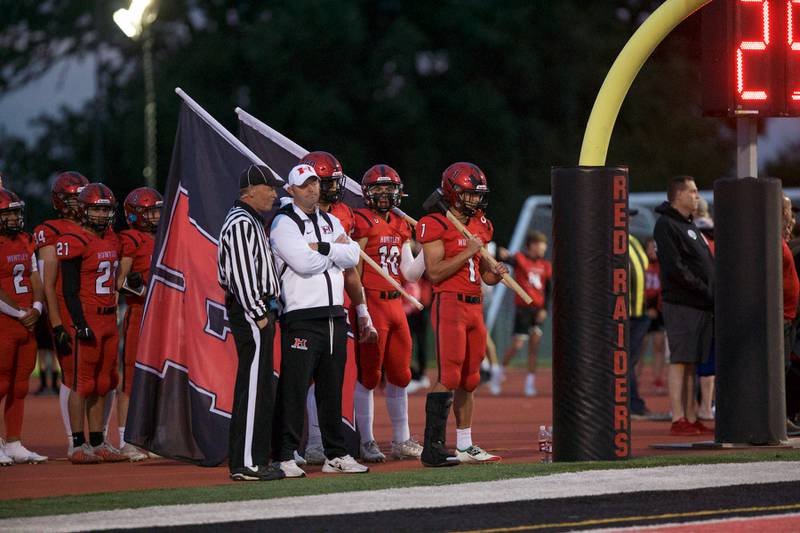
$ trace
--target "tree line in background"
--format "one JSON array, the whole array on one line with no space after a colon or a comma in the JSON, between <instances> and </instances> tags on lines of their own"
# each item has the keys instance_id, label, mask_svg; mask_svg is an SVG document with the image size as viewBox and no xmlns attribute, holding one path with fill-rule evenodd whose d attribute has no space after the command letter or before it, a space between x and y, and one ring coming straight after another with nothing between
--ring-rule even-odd
<instances>
[{"instance_id":1,"label":"tree line in background","mask_svg":"<svg viewBox=\"0 0 800 533\"><path fill-rule=\"evenodd\" d=\"M551 165L576 165L583 134L595 96L614 58L641 22L660 2L629 0L492 1L312 0L273 1L172 0L160 2L153 27L158 116L158 180L164 189L180 105L173 88L180 86L235 134L234 108L238 105L309 149L325 149L337 155L349 175L357 180L370 165L383 161L398 170L409 194L405 207L414 216L448 164L460 160L474 161L486 171L491 189L490 209L500 243L507 242L524 199L531 194L549 194ZM8 184L31 199L40 198L30 217L35 221L47 215L48 180L59 170L76 170L110 185L120 197L143 183L144 113L141 43L129 40L113 25L112 11L128 5L123 1L48 0L9 3L0 21L0 92L22 85L69 55L99 57L98 95L78 109L62 109L55 115L38 118L38 139L28 143L7 130L0 136L0 162ZM632 190L662 190L670 175L684 173L695 175L701 188L732 172L735 154L730 122L700 118L700 19L694 14L663 43L642 70L624 104L612 140L607 163L630 165Z\"/></svg>"}]
</instances>

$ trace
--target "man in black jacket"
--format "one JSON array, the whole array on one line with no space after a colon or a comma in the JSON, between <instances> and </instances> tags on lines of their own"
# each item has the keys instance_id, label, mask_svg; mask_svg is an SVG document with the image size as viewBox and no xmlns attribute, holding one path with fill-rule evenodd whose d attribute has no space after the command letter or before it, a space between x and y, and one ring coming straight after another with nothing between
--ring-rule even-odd
<instances>
[{"instance_id":1,"label":"man in black jacket","mask_svg":"<svg viewBox=\"0 0 800 533\"><path fill-rule=\"evenodd\" d=\"M671 179L668 190L668 200L655 209L660 216L656 223L654 231L661 276L664 321L670 350L669 389L673 423L669 432L673 435L696 435L712 431L697 420L695 404L695 379L696 365L707 360L710 354L713 331L713 301L714 268L713 257L704 236L694 224L692 215L699 203L698 189L693 178L689 176L678 176Z\"/></svg>"}]
</instances>

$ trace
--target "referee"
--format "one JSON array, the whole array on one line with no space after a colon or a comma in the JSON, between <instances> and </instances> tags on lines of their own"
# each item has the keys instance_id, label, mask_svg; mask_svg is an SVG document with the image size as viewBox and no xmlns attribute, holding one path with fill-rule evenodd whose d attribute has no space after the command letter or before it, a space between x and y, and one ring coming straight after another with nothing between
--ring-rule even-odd
<instances>
[{"instance_id":1,"label":"referee","mask_svg":"<svg viewBox=\"0 0 800 533\"><path fill-rule=\"evenodd\" d=\"M260 213L270 210L277 195L275 188L282 185L267 166L252 165L241 174L239 182L239 198L227 214L220 235L218 249L218 281L225 290L225 304L238 355L238 362L229 435L229 461L230 477L235 481L275 480L285 477L282 471L270 465L269 452L274 405L272 381L276 299L280 296L280 287L264 226L265 222Z\"/></svg>"}]
</instances>

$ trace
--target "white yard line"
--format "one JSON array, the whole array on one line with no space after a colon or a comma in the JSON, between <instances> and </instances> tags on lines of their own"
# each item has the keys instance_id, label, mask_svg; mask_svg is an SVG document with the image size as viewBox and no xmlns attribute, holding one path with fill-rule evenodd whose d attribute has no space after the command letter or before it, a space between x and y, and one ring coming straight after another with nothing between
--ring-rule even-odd
<instances>
[{"instance_id":1,"label":"white yard line","mask_svg":"<svg viewBox=\"0 0 800 533\"><path fill-rule=\"evenodd\" d=\"M519 479L460 484L456 485L416 487L220 503L161 506L38 517L0 520L0 531L56 531L61 532L117 528L137 528L232 522L237 521L375 512L392 510L469 505L647 491L683 490L747 484L800 481L800 462L759 462L754 463L678 466L637 469L596 470ZM303 481L279 481L283 483Z\"/></svg>"}]
</instances>

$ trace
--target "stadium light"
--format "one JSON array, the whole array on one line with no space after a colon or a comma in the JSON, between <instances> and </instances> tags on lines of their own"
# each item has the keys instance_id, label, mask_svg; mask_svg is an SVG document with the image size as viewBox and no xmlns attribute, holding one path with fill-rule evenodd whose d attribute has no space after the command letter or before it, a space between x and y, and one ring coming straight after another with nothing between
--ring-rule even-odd
<instances>
[{"instance_id":1,"label":"stadium light","mask_svg":"<svg viewBox=\"0 0 800 533\"><path fill-rule=\"evenodd\" d=\"M138 38L142 33L144 27L155 20L155 10L148 9L151 5L153 0L132 0L130 7L127 9L122 8L113 13L113 19L126 36L133 39Z\"/></svg>"},{"instance_id":2,"label":"stadium light","mask_svg":"<svg viewBox=\"0 0 800 533\"><path fill-rule=\"evenodd\" d=\"M130 8L126 9L122 8L114 12L113 20L125 35L133 40L142 37L143 59L143 70L145 86L145 164L143 173L147 186L156 188L156 106L152 49L153 39L148 27L156 20L155 0L131 0Z\"/></svg>"}]
</instances>

